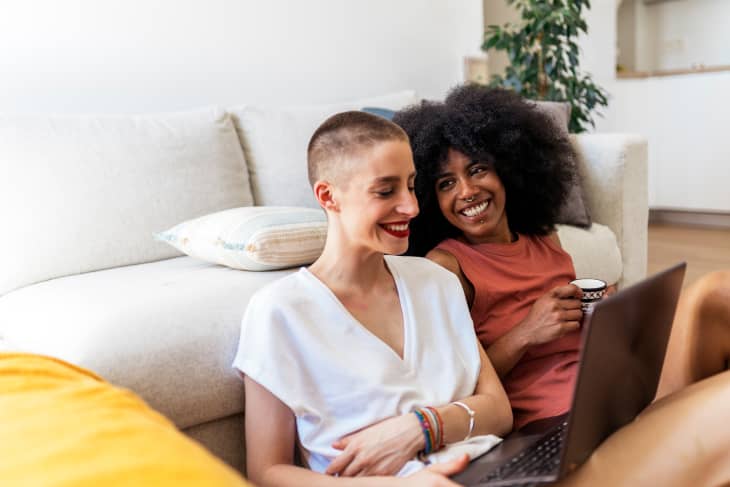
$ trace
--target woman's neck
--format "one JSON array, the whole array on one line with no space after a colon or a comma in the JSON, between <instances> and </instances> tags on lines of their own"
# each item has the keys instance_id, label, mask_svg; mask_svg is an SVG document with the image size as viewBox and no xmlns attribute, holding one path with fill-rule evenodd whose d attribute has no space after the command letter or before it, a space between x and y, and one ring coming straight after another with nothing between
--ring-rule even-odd
<instances>
[{"instance_id":1,"label":"woman's neck","mask_svg":"<svg viewBox=\"0 0 730 487\"><path fill-rule=\"evenodd\" d=\"M309 267L309 271L317 277L335 293L346 292L368 293L383 279L384 275L389 273L385 264L384 255L381 253L352 248L328 238L323 251L319 258Z\"/></svg>"}]
</instances>

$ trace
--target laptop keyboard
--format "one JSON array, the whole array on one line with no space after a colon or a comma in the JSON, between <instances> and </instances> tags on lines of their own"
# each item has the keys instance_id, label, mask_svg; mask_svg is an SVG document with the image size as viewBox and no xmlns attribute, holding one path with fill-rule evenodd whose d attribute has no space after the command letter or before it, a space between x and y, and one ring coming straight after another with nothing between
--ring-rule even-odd
<instances>
[{"instance_id":1,"label":"laptop keyboard","mask_svg":"<svg viewBox=\"0 0 730 487\"><path fill-rule=\"evenodd\" d=\"M567 421L561 423L548 432L535 443L523 450L497 469L490 472L479 480L479 484L502 485L526 484L540 480L545 476L557 473L560 462L561 447L566 431Z\"/></svg>"}]
</instances>

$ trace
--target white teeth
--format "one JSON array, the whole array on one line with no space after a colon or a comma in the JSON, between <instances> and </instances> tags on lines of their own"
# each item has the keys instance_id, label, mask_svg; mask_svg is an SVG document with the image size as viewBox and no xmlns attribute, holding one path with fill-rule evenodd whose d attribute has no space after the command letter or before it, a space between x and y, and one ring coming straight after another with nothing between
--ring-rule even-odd
<instances>
[{"instance_id":1,"label":"white teeth","mask_svg":"<svg viewBox=\"0 0 730 487\"><path fill-rule=\"evenodd\" d=\"M486 201L473 207L462 210L461 213L469 217L473 217L478 215L485 211L490 202Z\"/></svg>"},{"instance_id":2,"label":"white teeth","mask_svg":"<svg viewBox=\"0 0 730 487\"><path fill-rule=\"evenodd\" d=\"M405 224L387 224L383 226L388 230L400 232L405 231L409 228L407 223Z\"/></svg>"}]
</instances>

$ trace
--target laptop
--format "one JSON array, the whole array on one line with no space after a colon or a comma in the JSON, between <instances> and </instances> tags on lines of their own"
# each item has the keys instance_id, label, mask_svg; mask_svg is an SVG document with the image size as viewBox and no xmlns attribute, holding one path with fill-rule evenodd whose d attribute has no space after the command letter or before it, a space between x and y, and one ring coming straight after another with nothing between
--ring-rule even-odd
<instances>
[{"instance_id":1,"label":"laptop","mask_svg":"<svg viewBox=\"0 0 730 487\"><path fill-rule=\"evenodd\" d=\"M507 436L500 445L475 460L452 480L467 486L522 486L553 482L567 475L583 463L608 436L634 419L655 397L677 303L687 263L680 263L619 292L595 305L592 313L585 318L579 367L570 414L547 419ZM530 428L541 430L531 434Z\"/></svg>"}]
</instances>

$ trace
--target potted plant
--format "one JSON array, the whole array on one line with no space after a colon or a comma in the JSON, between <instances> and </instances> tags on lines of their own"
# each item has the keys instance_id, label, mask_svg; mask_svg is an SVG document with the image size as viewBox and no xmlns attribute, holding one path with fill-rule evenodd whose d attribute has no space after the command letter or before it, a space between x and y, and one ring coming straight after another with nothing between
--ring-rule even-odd
<instances>
[{"instance_id":1,"label":"potted plant","mask_svg":"<svg viewBox=\"0 0 730 487\"><path fill-rule=\"evenodd\" d=\"M582 16L583 7L590 8L589 0L505 0L516 9L522 18L520 24L490 25L487 29L482 47L485 51L492 48L506 52L509 62L504 75L494 75L488 84L512 89L530 99L570 102L571 114L569 128L571 132L580 133L595 125L593 117L600 106L608 106L608 95L606 91L594 83L590 75L581 73L579 69L579 48L576 41L580 32L587 33L587 25Z\"/></svg>"}]
</instances>

